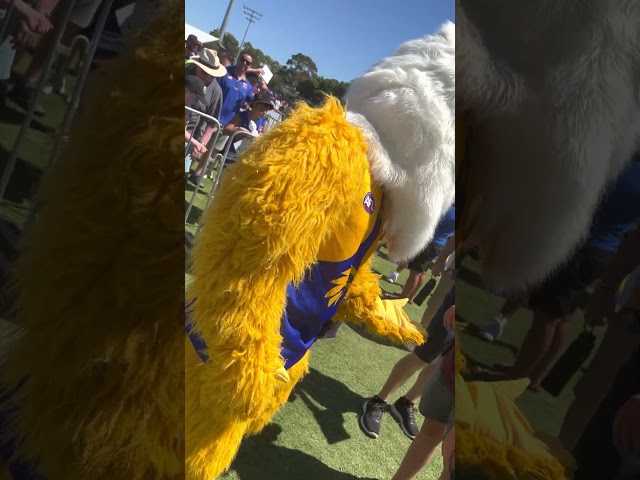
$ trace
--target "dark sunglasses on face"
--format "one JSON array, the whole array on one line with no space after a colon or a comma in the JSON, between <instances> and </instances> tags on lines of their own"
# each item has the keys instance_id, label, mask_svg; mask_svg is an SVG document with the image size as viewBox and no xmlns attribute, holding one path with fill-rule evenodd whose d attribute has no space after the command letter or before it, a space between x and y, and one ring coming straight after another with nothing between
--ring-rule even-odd
<instances>
[{"instance_id":1,"label":"dark sunglasses on face","mask_svg":"<svg viewBox=\"0 0 640 480\"><path fill-rule=\"evenodd\" d=\"M247 59L246 57L242 57L240 60L244 63L248 65L251 65L252 61Z\"/></svg>"}]
</instances>

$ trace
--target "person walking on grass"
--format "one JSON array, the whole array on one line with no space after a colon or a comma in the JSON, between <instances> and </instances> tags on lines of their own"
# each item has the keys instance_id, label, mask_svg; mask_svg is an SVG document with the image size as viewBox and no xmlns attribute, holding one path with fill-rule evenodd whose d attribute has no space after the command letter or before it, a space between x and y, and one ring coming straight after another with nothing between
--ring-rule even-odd
<instances>
[{"instance_id":1,"label":"person walking on grass","mask_svg":"<svg viewBox=\"0 0 640 480\"><path fill-rule=\"evenodd\" d=\"M452 342L447 348L439 367L424 386L421 397L419 409L425 419L392 480L412 480L429 464L438 446L445 440L443 447L444 468L440 476L441 480L451 478L451 460L453 453L455 438L454 428L455 372L454 343ZM454 331L455 325L455 305L451 305L444 314L444 325L449 331Z\"/></svg>"},{"instance_id":2,"label":"person walking on grass","mask_svg":"<svg viewBox=\"0 0 640 480\"><path fill-rule=\"evenodd\" d=\"M402 430L409 438L414 439L419 431L415 414L415 404L424 390L424 386L437 368L443 353L450 347L454 340L453 327L449 321L445 321L445 314L455 302L455 287L451 287L442 304L434 316L427 330L428 341L418 346L410 353L398 361L391 371L387 380L379 393L365 402L363 406L363 412L359 420L362 429L369 437L376 438L380 435L382 418L388 406L388 401L391 395L408 381L416 372L421 371L413 386L390 406L390 411L399 424Z\"/></svg>"},{"instance_id":3,"label":"person walking on grass","mask_svg":"<svg viewBox=\"0 0 640 480\"><path fill-rule=\"evenodd\" d=\"M444 247L447 241L453 234L455 230L455 205L452 205L445 213L441 219L435 231L433 239L429 245L413 259L406 264L410 271L409 277L402 291L398 294L387 294L385 298L395 299L408 298L410 304L419 291L425 280L427 271L438 257L440 252ZM392 283L396 281L400 272L405 267L401 264L396 271L387 278ZM447 260L444 258L443 263Z\"/></svg>"},{"instance_id":4,"label":"person walking on grass","mask_svg":"<svg viewBox=\"0 0 640 480\"><path fill-rule=\"evenodd\" d=\"M533 322L523 341L513 364L509 365L496 364L496 368L504 373L484 371L497 381L501 375L504 379L525 378L531 379L530 390L539 391L544 375L566 343L569 338L572 314L581 306L581 300L587 288L596 281L607 266L626 234L636 228L640 223L640 156L636 156L607 189L601 204L594 217L587 241L569 260L548 279L529 293L527 305L533 312ZM495 338L499 338L502 329L498 329ZM492 326L487 325L485 332Z\"/></svg>"}]
</instances>

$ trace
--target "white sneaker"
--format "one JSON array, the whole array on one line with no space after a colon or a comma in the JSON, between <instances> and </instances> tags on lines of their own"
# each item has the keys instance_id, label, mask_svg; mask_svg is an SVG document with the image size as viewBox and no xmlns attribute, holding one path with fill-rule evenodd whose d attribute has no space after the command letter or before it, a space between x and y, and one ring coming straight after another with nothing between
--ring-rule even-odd
<instances>
[{"instance_id":1,"label":"white sneaker","mask_svg":"<svg viewBox=\"0 0 640 480\"><path fill-rule=\"evenodd\" d=\"M399 274L399 272L395 271L397 272L394 272L388 276L387 275L386 280L390 283L394 283L398 280Z\"/></svg>"},{"instance_id":2,"label":"white sneaker","mask_svg":"<svg viewBox=\"0 0 640 480\"><path fill-rule=\"evenodd\" d=\"M508 319L500 314L498 314L486 324L480 334L484 339L490 342L493 342L499 339L502 334L508 320Z\"/></svg>"}]
</instances>

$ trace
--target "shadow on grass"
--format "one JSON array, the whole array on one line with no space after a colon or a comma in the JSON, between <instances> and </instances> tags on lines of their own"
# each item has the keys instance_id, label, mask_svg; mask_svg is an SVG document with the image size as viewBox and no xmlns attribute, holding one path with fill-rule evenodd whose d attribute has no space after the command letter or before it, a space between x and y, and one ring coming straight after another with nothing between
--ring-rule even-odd
<instances>
[{"instance_id":1,"label":"shadow on grass","mask_svg":"<svg viewBox=\"0 0 640 480\"><path fill-rule=\"evenodd\" d=\"M245 439L233 464L231 469L236 472L240 480L302 478L306 480L355 480L359 477L332 469L316 458L301 451L281 446L276 444L277 439L282 430L280 425L273 423L266 426L259 435Z\"/></svg>"},{"instance_id":2,"label":"shadow on grass","mask_svg":"<svg viewBox=\"0 0 640 480\"><path fill-rule=\"evenodd\" d=\"M186 182L185 187L185 192L187 192L192 193L195 189L195 185L190 182ZM201 184L199 190L198 188L198 193L202 195L207 195L210 193L210 189L203 188L206 186Z\"/></svg>"},{"instance_id":3,"label":"shadow on grass","mask_svg":"<svg viewBox=\"0 0 640 480\"><path fill-rule=\"evenodd\" d=\"M39 183L42 176L42 170L26 161L21 158L18 158L13 171L5 194L4 199L10 202L21 203L25 200L32 198ZM11 152L4 148L4 146L0 145L0 171L4 169L7 163Z\"/></svg>"},{"instance_id":4,"label":"shadow on grass","mask_svg":"<svg viewBox=\"0 0 640 480\"><path fill-rule=\"evenodd\" d=\"M364 402L365 398L353 392L342 383L320 372L314 368L310 368L309 372L296 387L290 396L289 401L299 398L313 414L329 444L335 444L351 438L344 426L346 413L358 412ZM321 405L324 409L319 408L317 404Z\"/></svg>"},{"instance_id":5,"label":"shadow on grass","mask_svg":"<svg viewBox=\"0 0 640 480\"><path fill-rule=\"evenodd\" d=\"M0 112L0 122L18 126L21 126L25 117L25 112L8 107L4 107ZM48 135L55 134L56 129L42 123L35 117L31 120L30 128L32 129ZM10 93L6 96L13 102L14 100Z\"/></svg>"},{"instance_id":6,"label":"shadow on grass","mask_svg":"<svg viewBox=\"0 0 640 480\"><path fill-rule=\"evenodd\" d=\"M467 352L464 353L466 360L466 368L464 372L462 372L462 376L467 382L480 381L491 382L495 381L508 380L509 378L504 369L498 368L496 364L490 364L479 361Z\"/></svg>"},{"instance_id":7,"label":"shadow on grass","mask_svg":"<svg viewBox=\"0 0 640 480\"><path fill-rule=\"evenodd\" d=\"M393 347L403 351L407 351L403 346L398 344L394 343L385 337L376 336L368 331L365 326L361 325L357 325L350 323L346 323L352 330L362 337L368 340L380 345L389 347Z\"/></svg>"},{"instance_id":8,"label":"shadow on grass","mask_svg":"<svg viewBox=\"0 0 640 480\"><path fill-rule=\"evenodd\" d=\"M387 261L391 262L386 252L381 249L375 254L379 257Z\"/></svg>"},{"instance_id":9,"label":"shadow on grass","mask_svg":"<svg viewBox=\"0 0 640 480\"><path fill-rule=\"evenodd\" d=\"M498 339L493 341L494 342L489 342L481 336L482 329L475 325L471 323L467 323L465 333L475 337L493 345L507 349L515 356L516 356L519 350L519 347L502 341Z\"/></svg>"},{"instance_id":10,"label":"shadow on grass","mask_svg":"<svg viewBox=\"0 0 640 480\"><path fill-rule=\"evenodd\" d=\"M458 270L456 280L463 281L474 287L483 289L485 288L480 275L476 272L464 265L461 265Z\"/></svg>"},{"instance_id":11,"label":"shadow on grass","mask_svg":"<svg viewBox=\"0 0 640 480\"><path fill-rule=\"evenodd\" d=\"M203 210L198 207L194 204L190 212L186 223L191 225L195 225L201 217ZM185 200L185 212L189 205L189 201Z\"/></svg>"}]
</instances>

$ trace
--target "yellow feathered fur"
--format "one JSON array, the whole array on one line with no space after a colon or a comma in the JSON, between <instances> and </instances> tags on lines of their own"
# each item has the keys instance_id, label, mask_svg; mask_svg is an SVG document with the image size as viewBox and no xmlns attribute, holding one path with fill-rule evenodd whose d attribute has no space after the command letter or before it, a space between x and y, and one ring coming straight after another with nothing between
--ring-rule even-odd
<instances>
[{"instance_id":1,"label":"yellow feathered fur","mask_svg":"<svg viewBox=\"0 0 640 480\"><path fill-rule=\"evenodd\" d=\"M220 429L235 423L238 429L248 428L248 424L275 412L271 398L281 385L273 373L284 364L280 356L280 323L285 305L287 284L301 281L307 268L315 262L320 245L348 213L369 166L366 155L367 147L359 130L347 123L344 111L336 99L329 99L323 108L314 109L301 105L288 120L256 141L243 155L242 160L227 171L211 207L204 216L202 230L193 249L193 266L194 280L187 292L188 301L197 298L192 319L193 330L201 335L208 347L209 362L202 363L187 339L186 368L186 429L187 473L195 478L214 478L229 466L237 448L238 435L229 434L230 442L211 449Z\"/></svg>"},{"instance_id":2,"label":"yellow feathered fur","mask_svg":"<svg viewBox=\"0 0 640 480\"><path fill-rule=\"evenodd\" d=\"M31 379L11 401L22 409L11 430L25 437L16 457L40 461L40 470L50 480L116 479L149 480L184 478L183 316L184 300L183 204L181 200L184 185L182 170L183 52L180 40L183 34L184 2L172 1L134 42L134 47L119 58L104 64L104 71L93 76L82 111L73 127L71 140L58 164L47 177L39 195L45 205L25 239L25 249L16 266L17 320L25 331L8 353L1 383L11 387L27 374Z\"/></svg>"},{"instance_id":3,"label":"yellow feathered fur","mask_svg":"<svg viewBox=\"0 0 640 480\"><path fill-rule=\"evenodd\" d=\"M573 459L563 448L557 447L553 453L563 460L564 466L558 459L530 453L513 445L498 442L492 437L473 431L466 425L460 422L456 422L456 463L460 470L477 470L483 473L488 478L521 480L563 480L571 477ZM460 348L460 336L457 332L455 346L455 368L458 384L464 384L461 374L466 367L466 359ZM457 402L456 407L462 402Z\"/></svg>"},{"instance_id":4,"label":"yellow feathered fur","mask_svg":"<svg viewBox=\"0 0 640 480\"><path fill-rule=\"evenodd\" d=\"M426 331L418 324L414 324L416 330L409 330L384 319L377 314L376 299L380 296L379 277L371 269L373 257L358 269L344 299L340 305L334 319L359 324L364 324L368 331L376 335L385 337L398 344L410 342L416 345L422 344L426 338Z\"/></svg>"}]
</instances>

